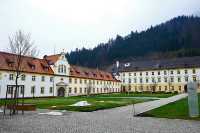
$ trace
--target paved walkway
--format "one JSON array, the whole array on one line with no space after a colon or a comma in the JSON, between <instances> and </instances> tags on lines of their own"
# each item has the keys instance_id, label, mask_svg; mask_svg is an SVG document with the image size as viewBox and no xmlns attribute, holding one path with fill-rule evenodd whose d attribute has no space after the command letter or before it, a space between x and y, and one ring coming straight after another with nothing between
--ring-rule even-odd
<instances>
[{"instance_id":1,"label":"paved walkway","mask_svg":"<svg viewBox=\"0 0 200 133\"><path fill-rule=\"evenodd\" d=\"M133 106L125 106L127 107L122 107L111 109L92 112L65 112L63 116L59 116L39 115L38 113L42 111L30 112L26 112L24 116L19 115L11 117L0 118L0 133L200 133L200 121L196 121L169 119L165 119L145 117L134 117L132 112ZM157 103L156 101L146 103L146 104L141 103L141 108L138 103L136 107L139 110L146 110L147 106L150 108L156 107L151 104L159 104L155 106L159 106L162 104L170 102L177 99L185 97L184 95L179 95L179 96L166 99Z\"/></svg>"},{"instance_id":2,"label":"paved walkway","mask_svg":"<svg viewBox=\"0 0 200 133\"><path fill-rule=\"evenodd\" d=\"M159 107L165 105L169 103L174 102L183 98L187 97L189 95L185 93L183 94L181 94L166 98L163 98L159 100L149 101L150 102L139 103L134 105L134 109L135 115L146 112L148 111Z\"/></svg>"}]
</instances>

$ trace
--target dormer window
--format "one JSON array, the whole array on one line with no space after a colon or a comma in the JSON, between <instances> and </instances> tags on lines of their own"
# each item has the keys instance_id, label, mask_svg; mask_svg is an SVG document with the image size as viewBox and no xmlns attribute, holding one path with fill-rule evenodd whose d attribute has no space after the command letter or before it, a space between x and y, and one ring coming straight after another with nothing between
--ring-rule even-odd
<instances>
[{"instance_id":1,"label":"dormer window","mask_svg":"<svg viewBox=\"0 0 200 133\"><path fill-rule=\"evenodd\" d=\"M97 76L94 72L93 75L94 77L98 77Z\"/></svg>"},{"instance_id":2,"label":"dormer window","mask_svg":"<svg viewBox=\"0 0 200 133\"><path fill-rule=\"evenodd\" d=\"M35 66L31 66L31 69L34 70L35 70Z\"/></svg>"},{"instance_id":3,"label":"dormer window","mask_svg":"<svg viewBox=\"0 0 200 133\"><path fill-rule=\"evenodd\" d=\"M83 72L86 74L84 75L89 75L89 73L87 72Z\"/></svg>"},{"instance_id":4,"label":"dormer window","mask_svg":"<svg viewBox=\"0 0 200 133\"><path fill-rule=\"evenodd\" d=\"M6 59L6 61L9 67L13 67L14 62L15 64L14 60L10 59Z\"/></svg>"}]
</instances>

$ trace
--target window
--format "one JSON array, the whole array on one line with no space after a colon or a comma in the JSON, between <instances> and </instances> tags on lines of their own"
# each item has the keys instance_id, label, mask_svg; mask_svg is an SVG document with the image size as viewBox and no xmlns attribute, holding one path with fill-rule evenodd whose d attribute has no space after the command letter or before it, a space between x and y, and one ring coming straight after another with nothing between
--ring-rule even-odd
<instances>
[{"instance_id":1,"label":"window","mask_svg":"<svg viewBox=\"0 0 200 133\"><path fill-rule=\"evenodd\" d=\"M193 68L192 73L195 74L196 72L195 68L194 70Z\"/></svg>"},{"instance_id":2,"label":"window","mask_svg":"<svg viewBox=\"0 0 200 133\"><path fill-rule=\"evenodd\" d=\"M74 81L75 85L77 83L77 79L75 77Z\"/></svg>"},{"instance_id":3,"label":"window","mask_svg":"<svg viewBox=\"0 0 200 133\"><path fill-rule=\"evenodd\" d=\"M137 91L137 86L135 86L135 91Z\"/></svg>"},{"instance_id":4,"label":"window","mask_svg":"<svg viewBox=\"0 0 200 133\"><path fill-rule=\"evenodd\" d=\"M20 93L23 94L24 94L24 87L21 86L20 89Z\"/></svg>"},{"instance_id":5,"label":"window","mask_svg":"<svg viewBox=\"0 0 200 133\"><path fill-rule=\"evenodd\" d=\"M87 82L86 78L84 81L85 85Z\"/></svg>"},{"instance_id":6,"label":"window","mask_svg":"<svg viewBox=\"0 0 200 133\"><path fill-rule=\"evenodd\" d=\"M7 89L8 94L11 94L13 90L14 89L10 86L8 86L8 91Z\"/></svg>"},{"instance_id":7,"label":"window","mask_svg":"<svg viewBox=\"0 0 200 133\"><path fill-rule=\"evenodd\" d=\"M156 82L155 81L155 78L152 78L152 83Z\"/></svg>"},{"instance_id":8,"label":"window","mask_svg":"<svg viewBox=\"0 0 200 133\"><path fill-rule=\"evenodd\" d=\"M180 74L180 70L177 70L177 74Z\"/></svg>"},{"instance_id":9,"label":"window","mask_svg":"<svg viewBox=\"0 0 200 133\"><path fill-rule=\"evenodd\" d=\"M129 83L131 83L131 79L129 77Z\"/></svg>"},{"instance_id":10,"label":"window","mask_svg":"<svg viewBox=\"0 0 200 133\"><path fill-rule=\"evenodd\" d=\"M36 76L32 76L32 81L35 81L36 80Z\"/></svg>"},{"instance_id":11,"label":"window","mask_svg":"<svg viewBox=\"0 0 200 133\"><path fill-rule=\"evenodd\" d=\"M158 75L160 75L160 71L158 71Z\"/></svg>"},{"instance_id":12,"label":"window","mask_svg":"<svg viewBox=\"0 0 200 133\"><path fill-rule=\"evenodd\" d=\"M181 86L179 86L179 91L181 91Z\"/></svg>"},{"instance_id":13,"label":"window","mask_svg":"<svg viewBox=\"0 0 200 133\"><path fill-rule=\"evenodd\" d=\"M74 91L74 93L77 93L77 88L75 86Z\"/></svg>"},{"instance_id":14,"label":"window","mask_svg":"<svg viewBox=\"0 0 200 133\"><path fill-rule=\"evenodd\" d=\"M165 91L167 91L167 86L165 86Z\"/></svg>"},{"instance_id":15,"label":"window","mask_svg":"<svg viewBox=\"0 0 200 133\"><path fill-rule=\"evenodd\" d=\"M185 70L185 74L188 74L188 70Z\"/></svg>"},{"instance_id":16,"label":"window","mask_svg":"<svg viewBox=\"0 0 200 133\"><path fill-rule=\"evenodd\" d=\"M181 77L178 77L178 82L181 82Z\"/></svg>"},{"instance_id":17,"label":"window","mask_svg":"<svg viewBox=\"0 0 200 133\"><path fill-rule=\"evenodd\" d=\"M140 79L140 83L144 82L143 81L141 77Z\"/></svg>"},{"instance_id":18,"label":"window","mask_svg":"<svg viewBox=\"0 0 200 133\"><path fill-rule=\"evenodd\" d=\"M53 93L53 87L50 87L49 89L49 93Z\"/></svg>"},{"instance_id":19,"label":"window","mask_svg":"<svg viewBox=\"0 0 200 133\"><path fill-rule=\"evenodd\" d=\"M174 78L172 76L170 79L171 82L174 82Z\"/></svg>"},{"instance_id":20,"label":"window","mask_svg":"<svg viewBox=\"0 0 200 133\"><path fill-rule=\"evenodd\" d=\"M136 73L134 73L134 76L136 76Z\"/></svg>"},{"instance_id":21,"label":"window","mask_svg":"<svg viewBox=\"0 0 200 133\"><path fill-rule=\"evenodd\" d=\"M95 93L95 88L93 88L93 93Z\"/></svg>"},{"instance_id":22,"label":"window","mask_svg":"<svg viewBox=\"0 0 200 133\"><path fill-rule=\"evenodd\" d=\"M9 74L9 80L14 80L14 74Z\"/></svg>"},{"instance_id":23,"label":"window","mask_svg":"<svg viewBox=\"0 0 200 133\"><path fill-rule=\"evenodd\" d=\"M50 82L53 82L53 77L50 77Z\"/></svg>"},{"instance_id":24,"label":"window","mask_svg":"<svg viewBox=\"0 0 200 133\"><path fill-rule=\"evenodd\" d=\"M123 79L123 83L125 83L125 79ZM105 82L104 81L104 83L105 83Z\"/></svg>"},{"instance_id":25,"label":"window","mask_svg":"<svg viewBox=\"0 0 200 133\"><path fill-rule=\"evenodd\" d=\"M80 93L82 93L82 88L80 88Z\"/></svg>"},{"instance_id":26,"label":"window","mask_svg":"<svg viewBox=\"0 0 200 133\"><path fill-rule=\"evenodd\" d=\"M21 77L21 80L24 81L25 81L25 77L26 77L24 73Z\"/></svg>"},{"instance_id":27,"label":"window","mask_svg":"<svg viewBox=\"0 0 200 133\"><path fill-rule=\"evenodd\" d=\"M161 91L161 86L159 86L159 91Z\"/></svg>"},{"instance_id":28,"label":"window","mask_svg":"<svg viewBox=\"0 0 200 133\"><path fill-rule=\"evenodd\" d=\"M80 79L80 84L82 84L82 79Z\"/></svg>"},{"instance_id":29,"label":"window","mask_svg":"<svg viewBox=\"0 0 200 133\"><path fill-rule=\"evenodd\" d=\"M174 91L174 86L171 86L171 90Z\"/></svg>"},{"instance_id":30,"label":"window","mask_svg":"<svg viewBox=\"0 0 200 133\"><path fill-rule=\"evenodd\" d=\"M140 72L140 76L142 76L142 72Z\"/></svg>"},{"instance_id":31,"label":"window","mask_svg":"<svg viewBox=\"0 0 200 133\"><path fill-rule=\"evenodd\" d=\"M71 86L69 89L69 93L73 92L72 91Z\"/></svg>"},{"instance_id":32,"label":"window","mask_svg":"<svg viewBox=\"0 0 200 133\"><path fill-rule=\"evenodd\" d=\"M164 77L164 82L167 82L167 77Z\"/></svg>"},{"instance_id":33,"label":"window","mask_svg":"<svg viewBox=\"0 0 200 133\"><path fill-rule=\"evenodd\" d=\"M66 66L64 66L64 73L66 73Z\"/></svg>"},{"instance_id":34,"label":"window","mask_svg":"<svg viewBox=\"0 0 200 133\"><path fill-rule=\"evenodd\" d=\"M148 78L146 78L146 83L148 83Z\"/></svg>"},{"instance_id":35,"label":"window","mask_svg":"<svg viewBox=\"0 0 200 133\"><path fill-rule=\"evenodd\" d=\"M164 71L164 75L167 75L167 73L168 72Z\"/></svg>"},{"instance_id":36,"label":"window","mask_svg":"<svg viewBox=\"0 0 200 133\"><path fill-rule=\"evenodd\" d=\"M58 73L66 73L66 66L64 65L59 65L58 68Z\"/></svg>"},{"instance_id":37,"label":"window","mask_svg":"<svg viewBox=\"0 0 200 133\"><path fill-rule=\"evenodd\" d=\"M196 76L193 76L193 81L196 82Z\"/></svg>"},{"instance_id":38,"label":"window","mask_svg":"<svg viewBox=\"0 0 200 133\"><path fill-rule=\"evenodd\" d=\"M83 89L85 90L85 93L87 93L87 88Z\"/></svg>"},{"instance_id":39,"label":"window","mask_svg":"<svg viewBox=\"0 0 200 133\"><path fill-rule=\"evenodd\" d=\"M69 83L72 83L72 78L69 78Z\"/></svg>"},{"instance_id":40,"label":"window","mask_svg":"<svg viewBox=\"0 0 200 133\"><path fill-rule=\"evenodd\" d=\"M131 76L131 73L129 73L129 76Z\"/></svg>"},{"instance_id":41,"label":"window","mask_svg":"<svg viewBox=\"0 0 200 133\"><path fill-rule=\"evenodd\" d=\"M170 71L171 74L173 74L173 71Z\"/></svg>"},{"instance_id":42,"label":"window","mask_svg":"<svg viewBox=\"0 0 200 133\"><path fill-rule=\"evenodd\" d=\"M146 76L148 76L148 72L146 72Z\"/></svg>"},{"instance_id":43,"label":"window","mask_svg":"<svg viewBox=\"0 0 200 133\"><path fill-rule=\"evenodd\" d=\"M44 87L41 87L40 93L43 94L44 94Z\"/></svg>"},{"instance_id":44,"label":"window","mask_svg":"<svg viewBox=\"0 0 200 133\"><path fill-rule=\"evenodd\" d=\"M41 82L42 80L44 83L45 79L45 76L42 76L41 78Z\"/></svg>"},{"instance_id":45,"label":"window","mask_svg":"<svg viewBox=\"0 0 200 133\"><path fill-rule=\"evenodd\" d=\"M188 82L188 77L186 75L185 80L185 82Z\"/></svg>"},{"instance_id":46,"label":"window","mask_svg":"<svg viewBox=\"0 0 200 133\"><path fill-rule=\"evenodd\" d=\"M34 94L35 92L35 86L32 86L31 89L31 94Z\"/></svg>"},{"instance_id":47,"label":"window","mask_svg":"<svg viewBox=\"0 0 200 133\"><path fill-rule=\"evenodd\" d=\"M161 82L161 78L159 76L158 78L158 82Z\"/></svg>"},{"instance_id":48,"label":"window","mask_svg":"<svg viewBox=\"0 0 200 133\"><path fill-rule=\"evenodd\" d=\"M123 76L125 76L125 73L123 73Z\"/></svg>"},{"instance_id":49,"label":"window","mask_svg":"<svg viewBox=\"0 0 200 133\"><path fill-rule=\"evenodd\" d=\"M137 79L135 77L134 82L135 83L137 83Z\"/></svg>"},{"instance_id":50,"label":"window","mask_svg":"<svg viewBox=\"0 0 200 133\"><path fill-rule=\"evenodd\" d=\"M154 72L152 72L152 75L154 75Z\"/></svg>"}]
</instances>

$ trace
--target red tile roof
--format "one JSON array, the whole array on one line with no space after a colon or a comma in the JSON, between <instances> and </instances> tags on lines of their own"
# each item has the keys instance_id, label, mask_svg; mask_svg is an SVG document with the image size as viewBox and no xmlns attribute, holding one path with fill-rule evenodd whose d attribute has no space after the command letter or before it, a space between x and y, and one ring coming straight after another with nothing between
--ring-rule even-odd
<instances>
[{"instance_id":1,"label":"red tile roof","mask_svg":"<svg viewBox=\"0 0 200 133\"><path fill-rule=\"evenodd\" d=\"M72 65L70 67L70 76L80 78L86 78L100 80L114 81L118 81L112 76L112 74L101 70L88 68L84 67L82 67L78 66Z\"/></svg>"},{"instance_id":2,"label":"red tile roof","mask_svg":"<svg viewBox=\"0 0 200 133\"><path fill-rule=\"evenodd\" d=\"M23 72L37 73L40 74L54 74L53 70L51 69L50 65L54 64L59 58L60 56L60 54L56 54L58 55L44 56L44 59L35 58L26 56L23 56L22 69ZM88 68L84 67L77 66L73 65L70 65L70 75L71 77L84 78L94 79L112 81L117 81L112 75L112 74L101 70ZM16 64L16 60L17 56L14 54L4 52L0 52L0 70L5 70L14 71L15 69Z\"/></svg>"},{"instance_id":3,"label":"red tile roof","mask_svg":"<svg viewBox=\"0 0 200 133\"><path fill-rule=\"evenodd\" d=\"M54 74L53 70L51 68L44 59L40 59L26 56L21 57L23 58L21 67L21 71L26 72L32 73L47 74ZM16 62L17 56L14 54L4 52L0 52L0 70L7 70L14 71L16 67Z\"/></svg>"},{"instance_id":4,"label":"red tile roof","mask_svg":"<svg viewBox=\"0 0 200 133\"><path fill-rule=\"evenodd\" d=\"M50 55L48 56L46 55L45 54L44 59L46 59L49 64L53 64L58 60L61 55L62 54L58 54L54 55Z\"/></svg>"}]
</instances>

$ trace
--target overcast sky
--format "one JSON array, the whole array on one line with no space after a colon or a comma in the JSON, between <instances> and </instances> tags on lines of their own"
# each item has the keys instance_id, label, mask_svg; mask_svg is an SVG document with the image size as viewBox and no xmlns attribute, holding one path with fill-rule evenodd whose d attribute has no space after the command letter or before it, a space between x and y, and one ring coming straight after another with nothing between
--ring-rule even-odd
<instances>
[{"instance_id":1,"label":"overcast sky","mask_svg":"<svg viewBox=\"0 0 200 133\"><path fill-rule=\"evenodd\" d=\"M8 36L14 34L18 29L22 29L25 33L31 33L31 37L40 51L40 56L44 54L53 54L55 46L56 53L60 53L63 49L68 52L77 48L83 48L81 47L91 48L102 42L107 42L109 38L115 38L117 34L124 36L128 34L132 31L138 30L139 31L144 30L152 25L155 25L166 21L176 16L183 15L200 14L200 0L0 0L0 50L5 50L8 46Z\"/></svg>"}]
</instances>

